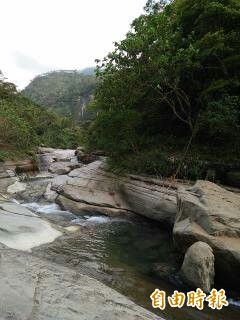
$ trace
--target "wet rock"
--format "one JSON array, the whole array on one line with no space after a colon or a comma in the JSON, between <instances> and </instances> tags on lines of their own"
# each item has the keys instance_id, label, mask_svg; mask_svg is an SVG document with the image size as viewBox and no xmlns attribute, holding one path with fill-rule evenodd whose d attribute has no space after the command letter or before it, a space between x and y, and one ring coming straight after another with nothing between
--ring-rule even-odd
<instances>
[{"instance_id":1,"label":"wet rock","mask_svg":"<svg viewBox=\"0 0 240 320\"><path fill-rule=\"evenodd\" d=\"M214 278L215 274L214 265L214 257L212 248L208 244L199 241L189 247L185 255L183 264L181 270L181 274L184 281L187 284L192 288L196 289L198 288L202 289L205 293L209 293L214 285Z\"/></svg>"},{"instance_id":2,"label":"wet rock","mask_svg":"<svg viewBox=\"0 0 240 320\"><path fill-rule=\"evenodd\" d=\"M125 270L124 268L113 268L109 266L106 264L102 264L100 269L105 273L110 274L120 274L126 271Z\"/></svg>"},{"instance_id":3,"label":"wet rock","mask_svg":"<svg viewBox=\"0 0 240 320\"><path fill-rule=\"evenodd\" d=\"M171 265L168 263L156 263L152 266L152 270L151 270L154 275L159 277L159 278L163 279L172 283L176 283L178 275L177 269L175 266Z\"/></svg>"},{"instance_id":4,"label":"wet rock","mask_svg":"<svg viewBox=\"0 0 240 320\"><path fill-rule=\"evenodd\" d=\"M211 182L205 181L198 181L192 188L179 190L178 195L178 211L173 231L174 240L176 246L180 251L185 252L187 248L197 241L202 241L208 243L213 250L215 258L215 270L218 280L222 283L226 282L228 286L236 287L240 285L240 196L224 189Z\"/></svg>"}]
</instances>

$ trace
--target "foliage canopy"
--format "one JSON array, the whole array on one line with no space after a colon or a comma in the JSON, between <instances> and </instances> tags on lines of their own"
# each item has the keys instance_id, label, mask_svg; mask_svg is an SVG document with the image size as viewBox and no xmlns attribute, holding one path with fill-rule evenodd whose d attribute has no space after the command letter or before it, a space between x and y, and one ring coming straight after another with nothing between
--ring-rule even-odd
<instances>
[{"instance_id":1,"label":"foliage canopy","mask_svg":"<svg viewBox=\"0 0 240 320\"><path fill-rule=\"evenodd\" d=\"M215 150L216 154L230 154L239 159L240 125L240 0L191 0L157 1L149 0L145 8L146 13L133 21L131 29L124 40L115 44L115 50L107 55L102 61L98 61L97 74L101 81L95 95L94 108L98 111L98 116L90 128L88 140L90 147L97 147L105 150L115 159L147 150L159 148L163 149L172 142L179 145L180 150L188 140L190 136L194 136L194 143L206 151Z\"/></svg>"}]
</instances>

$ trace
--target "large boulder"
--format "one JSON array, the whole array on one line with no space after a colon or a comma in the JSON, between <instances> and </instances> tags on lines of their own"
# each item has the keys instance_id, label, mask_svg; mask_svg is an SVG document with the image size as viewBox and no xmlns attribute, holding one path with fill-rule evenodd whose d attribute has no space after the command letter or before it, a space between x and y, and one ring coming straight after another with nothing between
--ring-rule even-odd
<instances>
[{"instance_id":1,"label":"large boulder","mask_svg":"<svg viewBox=\"0 0 240 320\"><path fill-rule=\"evenodd\" d=\"M176 247L183 252L194 243L198 241L202 241L207 243L213 248L215 259L216 276L218 280L229 285L236 287L240 284L240 197L239 195L226 190L215 184L207 181L198 181L195 185L188 189L181 189L178 193L178 211L173 231L173 234Z\"/></svg>"},{"instance_id":2,"label":"large boulder","mask_svg":"<svg viewBox=\"0 0 240 320\"><path fill-rule=\"evenodd\" d=\"M50 165L49 170L48 168L49 172L60 175L64 175L67 174L71 171L77 168L81 167L81 165L77 163L61 161L62 162L56 162Z\"/></svg>"},{"instance_id":3,"label":"large boulder","mask_svg":"<svg viewBox=\"0 0 240 320\"><path fill-rule=\"evenodd\" d=\"M214 265L214 257L212 249L208 244L199 241L190 246L187 251L185 255L183 264L181 270L181 274L184 281L187 284L192 288L196 289L201 288L204 292L209 293L214 285L214 278L215 274Z\"/></svg>"},{"instance_id":4,"label":"large boulder","mask_svg":"<svg viewBox=\"0 0 240 320\"><path fill-rule=\"evenodd\" d=\"M87 207L100 213L113 214L124 212L133 212L144 216L167 224L172 226L175 220L176 208L176 190L164 187L161 181L150 180L134 176L118 176L106 171L106 166L104 161L96 161L86 166L69 172L69 178L64 182L62 186L58 186L57 190L61 195L58 201L62 207L68 210L72 210L80 215L81 210L86 211ZM63 198L69 199L78 204L73 206L73 203Z\"/></svg>"},{"instance_id":5,"label":"large boulder","mask_svg":"<svg viewBox=\"0 0 240 320\"><path fill-rule=\"evenodd\" d=\"M39 167L41 171L47 171L51 165L52 163L59 162L66 162L77 163L77 158L75 155L75 151L70 149L59 149L45 148L41 147L40 149L39 147L39 156L38 154L39 162Z\"/></svg>"}]
</instances>

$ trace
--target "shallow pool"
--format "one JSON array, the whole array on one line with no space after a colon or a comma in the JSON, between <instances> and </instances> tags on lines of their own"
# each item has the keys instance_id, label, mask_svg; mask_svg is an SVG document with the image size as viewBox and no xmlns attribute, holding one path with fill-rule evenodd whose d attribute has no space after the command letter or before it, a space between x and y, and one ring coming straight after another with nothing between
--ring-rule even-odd
<instances>
[{"instance_id":1,"label":"shallow pool","mask_svg":"<svg viewBox=\"0 0 240 320\"><path fill-rule=\"evenodd\" d=\"M34 250L34 254L63 265L71 267L95 278L125 295L138 304L160 315L165 319L186 320L240 320L240 314L239 303L236 296L230 300L231 306L227 307L220 311L214 311L206 306L203 311L188 307L177 309L168 307L163 311L152 309L150 295L156 288L166 291L167 295L171 295L176 290L186 291L177 272L181 264L181 258L174 250L171 233L155 222L134 215L117 218L111 218L94 213L79 217L69 212L63 211L55 204L36 203L26 205L45 217L63 226L78 225L80 229L77 233L64 236L50 245L39 247ZM160 271L160 275L155 273L156 267Z\"/></svg>"}]
</instances>

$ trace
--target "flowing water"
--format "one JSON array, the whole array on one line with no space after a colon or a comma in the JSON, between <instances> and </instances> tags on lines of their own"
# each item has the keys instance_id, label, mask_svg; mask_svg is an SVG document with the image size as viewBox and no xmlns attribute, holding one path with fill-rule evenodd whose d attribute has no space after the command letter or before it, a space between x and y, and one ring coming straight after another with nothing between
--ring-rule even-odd
<instances>
[{"instance_id":1,"label":"flowing water","mask_svg":"<svg viewBox=\"0 0 240 320\"><path fill-rule=\"evenodd\" d=\"M227 307L220 311L214 311L206 306L202 312L194 308L186 307L178 309L168 307L163 311L154 310L151 305L150 294L157 288L166 291L167 295L172 295L175 289L185 292L177 272L181 263L181 259L174 250L170 232L157 223L133 215L120 218L112 218L95 214L78 217L69 212L63 211L55 204L43 203L27 203L26 206L36 211L44 217L62 226L79 226L79 231L73 234L65 235L50 245L39 247L34 250L35 255L78 270L95 278L125 295L138 304L160 315L165 319L182 320L240 320L240 314L239 301L230 299L231 306ZM153 270L157 263L161 270L161 278L154 273Z\"/></svg>"}]
</instances>

